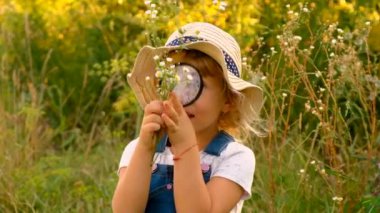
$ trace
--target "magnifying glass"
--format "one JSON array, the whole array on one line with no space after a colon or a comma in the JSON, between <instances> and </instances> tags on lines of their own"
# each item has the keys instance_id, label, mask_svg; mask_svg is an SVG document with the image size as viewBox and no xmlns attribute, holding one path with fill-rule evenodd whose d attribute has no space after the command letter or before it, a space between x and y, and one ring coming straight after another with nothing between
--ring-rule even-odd
<instances>
[{"instance_id":1,"label":"magnifying glass","mask_svg":"<svg viewBox=\"0 0 380 213\"><path fill-rule=\"evenodd\" d=\"M203 89L203 82L200 74L197 69L190 65L186 64L179 64L175 67L180 80L179 81L173 90L173 91L179 98L181 102L184 107L190 105L196 101L199 97L200 96Z\"/></svg>"}]
</instances>

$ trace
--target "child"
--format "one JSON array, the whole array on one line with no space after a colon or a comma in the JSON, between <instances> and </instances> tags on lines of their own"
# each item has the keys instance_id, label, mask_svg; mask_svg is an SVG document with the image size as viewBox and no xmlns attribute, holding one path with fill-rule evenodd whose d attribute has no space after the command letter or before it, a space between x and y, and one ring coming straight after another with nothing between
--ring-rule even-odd
<instances>
[{"instance_id":1,"label":"child","mask_svg":"<svg viewBox=\"0 0 380 213\"><path fill-rule=\"evenodd\" d=\"M140 131L139 137L128 144L123 153L119 167L119 179L112 202L114 212L241 212L244 200L250 197L255 165L254 153L247 147L237 141L232 135L239 137L255 130L251 125L257 119L263 101L262 92L259 87L241 79L241 58L239 46L233 37L217 27L207 23L190 23L172 34L164 47L154 48L148 46L141 49L136 59L132 74L128 80L140 103L144 108L144 115ZM200 83L195 85L201 87L199 96L189 104L183 106L183 98L172 92L167 100L161 101L157 99L155 94L147 82L155 77L157 56L169 56L173 65L195 70L200 74ZM154 140L158 132L162 136L158 141Z\"/></svg>"}]
</instances>

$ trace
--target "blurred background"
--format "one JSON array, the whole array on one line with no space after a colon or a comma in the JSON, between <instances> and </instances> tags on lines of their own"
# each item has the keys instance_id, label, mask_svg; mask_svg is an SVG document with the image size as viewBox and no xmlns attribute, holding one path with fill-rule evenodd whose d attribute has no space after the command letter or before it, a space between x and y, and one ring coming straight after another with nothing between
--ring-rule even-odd
<instances>
[{"instance_id":1,"label":"blurred background","mask_svg":"<svg viewBox=\"0 0 380 213\"><path fill-rule=\"evenodd\" d=\"M171 1L89 0L0 0L0 212L111 212L111 200L117 181L118 162L127 143L138 135L142 112L126 81L126 77L140 48L144 45L161 46L168 35L183 24L194 21L205 21L215 24L235 36L242 48L244 71L244 78L262 86L265 91L265 106L262 112L269 134L266 138L250 137L247 143L256 153L256 169L252 196L245 204L243 212L380 212L380 67L379 63L380 43L380 2L373 0L328 0L320 1L242 0L238 1L196 0Z\"/></svg>"}]
</instances>

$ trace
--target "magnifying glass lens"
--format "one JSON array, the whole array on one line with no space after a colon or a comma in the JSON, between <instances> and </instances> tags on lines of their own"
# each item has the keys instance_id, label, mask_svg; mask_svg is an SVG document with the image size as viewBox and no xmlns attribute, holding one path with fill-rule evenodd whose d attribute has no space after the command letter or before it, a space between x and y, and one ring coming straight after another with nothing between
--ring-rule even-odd
<instances>
[{"instance_id":1,"label":"magnifying glass lens","mask_svg":"<svg viewBox=\"0 0 380 213\"><path fill-rule=\"evenodd\" d=\"M203 88L203 85L201 77L198 71L193 67L189 65L183 64L176 66L177 72L178 75L180 80L176 86L173 90L173 91L179 98L183 106L187 106L191 104L197 100L201 93Z\"/></svg>"}]
</instances>

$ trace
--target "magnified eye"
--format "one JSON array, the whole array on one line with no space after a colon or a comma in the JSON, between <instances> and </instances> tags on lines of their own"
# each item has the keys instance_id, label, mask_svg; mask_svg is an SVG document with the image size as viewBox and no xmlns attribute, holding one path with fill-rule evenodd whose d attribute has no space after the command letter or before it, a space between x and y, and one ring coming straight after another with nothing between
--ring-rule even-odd
<instances>
[{"instance_id":1,"label":"magnified eye","mask_svg":"<svg viewBox=\"0 0 380 213\"><path fill-rule=\"evenodd\" d=\"M173 90L180 99L183 106L186 106L191 104L197 100L201 93L203 88L203 84L202 79L198 71L192 66L185 64L181 64L177 66L176 66L178 77L179 75L180 79L174 90Z\"/></svg>"}]
</instances>

